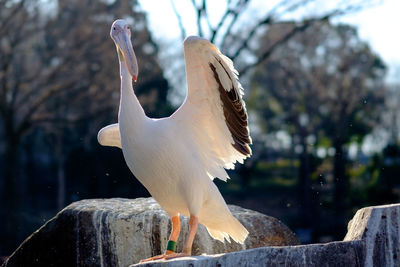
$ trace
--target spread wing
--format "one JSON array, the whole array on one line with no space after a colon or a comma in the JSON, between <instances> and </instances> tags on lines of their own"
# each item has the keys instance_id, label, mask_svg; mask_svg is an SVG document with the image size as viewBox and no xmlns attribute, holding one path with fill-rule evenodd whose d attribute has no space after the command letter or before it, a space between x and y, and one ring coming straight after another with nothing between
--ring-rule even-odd
<instances>
[{"instance_id":1,"label":"spread wing","mask_svg":"<svg viewBox=\"0 0 400 267\"><path fill-rule=\"evenodd\" d=\"M217 177L225 181L229 177L224 169L233 169L235 161L243 164L243 160L252 154L250 146L252 142L249 132L247 111L242 97L243 89L238 80L238 72L234 69L232 61L221 53L216 47L206 40L198 37L188 37L184 43L185 62L188 87L188 94L183 104L171 117L185 133L189 133L197 150L200 154L201 161L211 179Z\"/></svg>"}]
</instances>

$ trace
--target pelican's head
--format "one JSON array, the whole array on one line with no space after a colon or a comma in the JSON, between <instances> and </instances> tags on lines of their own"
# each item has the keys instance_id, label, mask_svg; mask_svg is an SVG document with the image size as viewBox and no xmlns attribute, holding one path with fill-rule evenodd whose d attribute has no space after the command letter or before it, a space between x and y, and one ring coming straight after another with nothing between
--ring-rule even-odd
<instances>
[{"instance_id":1,"label":"pelican's head","mask_svg":"<svg viewBox=\"0 0 400 267\"><path fill-rule=\"evenodd\" d=\"M136 82L138 74L138 66L135 54L132 46L131 39L131 33L129 24L125 20L119 19L113 22L111 29L110 35L116 45L118 53L118 57L122 64L126 64L126 66L133 80Z\"/></svg>"}]
</instances>

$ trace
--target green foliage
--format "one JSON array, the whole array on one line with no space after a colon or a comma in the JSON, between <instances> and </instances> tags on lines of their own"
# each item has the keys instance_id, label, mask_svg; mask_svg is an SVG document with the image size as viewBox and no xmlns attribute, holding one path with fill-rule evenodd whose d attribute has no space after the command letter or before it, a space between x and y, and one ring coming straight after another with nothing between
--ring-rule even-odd
<instances>
[{"instance_id":1,"label":"green foliage","mask_svg":"<svg viewBox=\"0 0 400 267\"><path fill-rule=\"evenodd\" d=\"M337 227L344 228L350 207L357 195L362 199L366 199L367 183L376 189L381 182L377 182L377 172L369 170L365 167L355 167L348 161L346 144L353 143L361 144L365 135L372 132L373 127L377 125L383 103L385 66L382 61L358 35L354 27L347 25L334 25L327 21L313 23L304 32L295 35L287 42L278 47L264 63L259 65L251 78L252 90L248 106L256 115L266 136L273 136L272 132L286 131L291 140L291 145L298 158L295 175L297 182L290 183L279 173L268 168L261 170L267 178L254 182L255 187L278 185L283 186L296 186L299 196L299 202L308 214L318 205L319 199L323 199L323 203L335 210ZM269 46L283 34L296 26L296 22L271 25L259 40L260 49ZM332 158L321 159L314 156L319 146L336 152ZM330 180L330 196L319 196L318 188L323 189L318 183L326 178ZM301 225L309 225L311 220L303 217ZM353 190L357 182L362 185ZM326 175L320 176L323 168ZM364 177L365 181L361 182L361 178L352 177Z\"/></svg>"},{"instance_id":2,"label":"green foliage","mask_svg":"<svg viewBox=\"0 0 400 267\"><path fill-rule=\"evenodd\" d=\"M252 79L252 91L250 95L249 108L260 114L260 118L264 120L270 131L276 129L284 129L295 135L306 135L313 134L321 138L336 139L340 139L343 144L355 139L360 143L365 135L371 131L371 127L376 124L383 98L383 79L385 72L385 67L381 59L372 52L368 45L359 40L355 29L347 25L335 26L327 22L313 24L305 33L296 35L293 39L275 51L267 62L258 67ZM272 26L260 40L260 46L268 42L270 37L285 31L291 25L285 24Z\"/></svg>"},{"instance_id":3,"label":"green foliage","mask_svg":"<svg viewBox=\"0 0 400 267\"><path fill-rule=\"evenodd\" d=\"M367 165L357 165L352 167L349 171L350 179L352 186L351 200L353 206L386 204L396 202L400 199L400 182L397 178L400 171L400 150L398 145L388 145L381 155L375 154L370 160Z\"/></svg>"}]
</instances>

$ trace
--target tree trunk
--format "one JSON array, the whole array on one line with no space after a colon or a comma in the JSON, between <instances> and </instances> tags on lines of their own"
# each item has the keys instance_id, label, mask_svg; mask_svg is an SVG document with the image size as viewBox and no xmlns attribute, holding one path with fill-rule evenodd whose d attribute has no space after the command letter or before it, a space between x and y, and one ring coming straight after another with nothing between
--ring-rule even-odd
<instances>
[{"instance_id":1,"label":"tree trunk","mask_svg":"<svg viewBox=\"0 0 400 267\"><path fill-rule=\"evenodd\" d=\"M65 204L66 187L65 174L65 160L63 148L63 135L64 134L60 133L56 135L56 145L57 177L57 209L60 210L64 208Z\"/></svg>"},{"instance_id":2,"label":"tree trunk","mask_svg":"<svg viewBox=\"0 0 400 267\"><path fill-rule=\"evenodd\" d=\"M335 216L337 223L338 231L342 231L339 229L347 227L345 222L346 216L346 207L348 192L348 178L346 175L346 157L343 150L344 142L337 138L334 142L334 147L336 152L334 158L334 171L333 169L335 187L334 198L334 204L336 216Z\"/></svg>"},{"instance_id":3,"label":"tree trunk","mask_svg":"<svg viewBox=\"0 0 400 267\"><path fill-rule=\"evenodd\" d=\"M304 149L300 155L299 178L298 188L300 204L301 206L300 216L300 221L301 227L307 227L307 228L311 227L313 214L312 209L312 191L311 187L310 166L308 151L307 146L305 139L305 136L301 136L301 145Z\"/></svg>"},{"instance_id":4,"label":"tree trunk","mask_svg":"<svg viewBox=\"0 0 400 267\"><path fill-rule=\"evenodd\" d=\"M20 205L20 200L18 194L18 156L17 152L18 146L18 138L11 134L6 139L6 144L3 173L2 173L4 180L1 196L0 213L1 229L2 229L0 237L1 249L4 253L11 253L10 249L12 250L16 248L19 242L19 220L18 216Z\"/></svg>"}]
</instances>

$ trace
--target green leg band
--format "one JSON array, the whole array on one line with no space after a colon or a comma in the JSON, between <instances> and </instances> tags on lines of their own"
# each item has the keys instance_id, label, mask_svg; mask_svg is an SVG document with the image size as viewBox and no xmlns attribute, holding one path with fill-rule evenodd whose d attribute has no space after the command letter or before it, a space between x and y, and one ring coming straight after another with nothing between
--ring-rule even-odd
<instances>
[{"instance_id":1,"label":"green leg band","mask_svg":"<svg viewBox=\"0 0 400 267\"><path fill-rule=\"evenodd\" d=\"M169 240L167 244L166 250L167 250L171 251L176 252L176 245L177 243L175 241Z\"/></svg>"}]
</instances>

